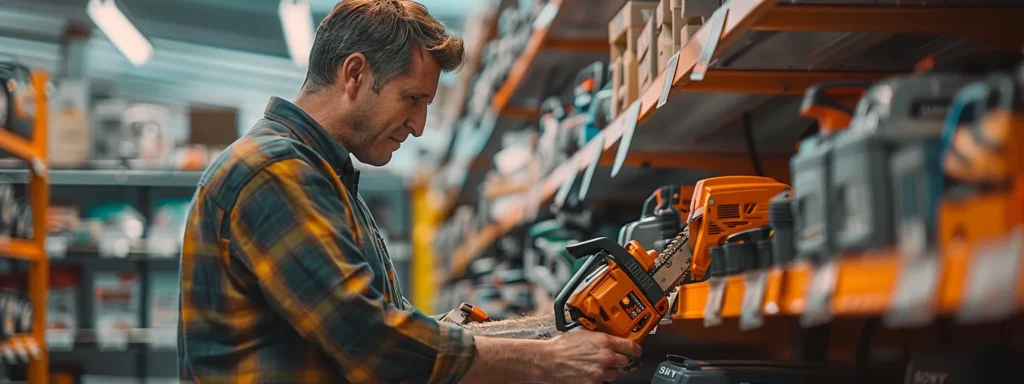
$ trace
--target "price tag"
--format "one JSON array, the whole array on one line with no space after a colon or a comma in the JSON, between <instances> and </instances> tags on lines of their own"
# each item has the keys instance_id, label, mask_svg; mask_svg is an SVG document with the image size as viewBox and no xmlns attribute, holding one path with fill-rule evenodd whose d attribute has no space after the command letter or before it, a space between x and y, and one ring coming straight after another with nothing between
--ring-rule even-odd
<instances>
[{"instance_id":1,"label":"price tag","mask_svg":"<svg viewBox=\"0 0 1024 384\"><path fill-rule=\"evenodd\" d=\"M598 165L604 146L604 135L599 134L597 139L598 143L594 154L584 173L580 186L578 197L580 201L584 201L590 187L594 173Z\"/></svg>"},{"instance_id":2,"label":"price tag","mask_svg":"<svg viewBox=\"0 0 1024 384\"><path fill-rule=\"evenodd\" d=\"M806 328L817 326L827 323L832 320L831 305L839 270L838 261L832 260L817 268L808 287L807 298L807 304L803 314L800 320L802 326Z\"/></svg>"},{"instance_id":3,"label":"price tag","mask_svg":"<svg viewBox=\"0 0 1024 384\"><path fill-rule=\"evenodd\" d=\"M713 58L717 45L721 38L725 24L725 19L728 12L728 6L727 4L720 7L712 14L711 19L708 23L710 33L708 39L696 61L694 68L691 72L690 79L693 81L701 81L703 80Z\"/></svg>"},{"instance_id":4,"label":"price tag","mask_svg":"<svg viewBox=\"0 0 1024 384\"><path fill-rule=\"evenodd\" d=\"M671 92L674 78L677 68L678 61L680 56L680 52L676 52L670 59L666 65L665 80L656 108L660 109L667 101Z\"/></svg>"},{"instance_id":5,"label":"price tag","mask_svg":"<svg viewBox=\"0 0 1024 384\"><path fill-rule=\"evenodd\" d=\"M623 115L626 126L622 137L620 140L612 168L611 173L611 177L617 176L623 164L628 153L632 138L634 134L636 126L638 122L641 104L638 99Z\"/></svg>"},{"instance_id":6,"label":"price tag","mask_svg":"<svg viewBox=\"0 0 1024 384\"><path fill-rule=\"evenodd\" d=\"M937 289L942 265L940 256L934 252L928 254L905 257L901 267L900 274L892 297L890 306L884 320L886 325L890 327L914 327L927 325L931 322L934 316Z\"/></svg>"},{"instance_id":7,"label":"price tag","mask_svg":"<svg viewBox=\"0 0 1024 384\"><path fill-rule=\"evenodd\" d=\"M704 313L704 327L710 327L720 325L722 322L721 314L726 286L726 282L725 278L712 278L708 280L709 284L709 290Z\"/></svg>"},{"instance_id":8,"label":"price tag","mask_svg":"<svg viewBox=\"0 0 1024 384\"><path fill-rule=\"evenodd\" d=\"M575 157L569 159L568 165L571 170L571 174L566 177L556 194L554 200L554 202L560 205L564 205L568 198L570 190L571 190L577 176L579 168L577 160Z\"/></svg>"},{"instance_id":9,"label":"price tag","mask_svg":"<svg viewBox=\"0 0 1024 384\"><path fill-rule=\"evenodd\" d=\"M552 1L547 3L544 7L538 14L532 26L534 30L542 29L548 27L555 19L559 12L560 2Z\"/></svg>"},{"instance_id":10,"label":"price tag","mask_svg":"<svg viewBox=\"0 0 1024 384\"><path fill-rule=\"evenodd\" d=\"M746 273L745 280L744 295L741 308L741 315L739 321L739 328L744 331L758 328L762 326L764 322L763 313L765 293L768 279L768 270L757 270Z\"/></svg>"},{"instance_id":11,"label":"price tag","mask_svg":"<svg viewBox=\"0 0 1024 384\"><path fill-rule=\"evenodd\" d=\"M47 346L51 350L70 351L74 349L74 344L76 332L74 329L47 329L45 334Z\"/></svg>"},{"instance_id":12,"label":"price tag","mask_svg":"<svg viewBox=\"0 0 1024 384\"><path fill-rule=\"evenodd\" d=\"M128 334L124 329L104 328L99 328L97 334L98 337L97 341L99 349L104 350L122 351L127 350L129 339Z\"/></svg>"},{"instance_id":13,"label":"price tag","mask_svg":"<svg viewBox=\"0 0 1024 384\"><path fill-rule=\"evenodd\" d=\"M961 322L970 323L1004 319L1015 313L1017 298L1018 279L1021 266L1021 258L1024 253L1024 227L1016 229L1006 238L978 248L971 258L965 289L962 294L961 305L956 318Z\"/></svg>"}]
</instances>

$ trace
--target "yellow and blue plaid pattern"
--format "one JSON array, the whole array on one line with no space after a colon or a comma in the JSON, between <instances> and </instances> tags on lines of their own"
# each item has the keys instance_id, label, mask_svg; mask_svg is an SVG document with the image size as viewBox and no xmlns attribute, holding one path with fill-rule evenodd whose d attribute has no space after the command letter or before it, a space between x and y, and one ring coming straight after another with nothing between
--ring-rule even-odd
<instances>
[{"instance_id":1,"label":"yellow and blue plaid pattern","mask_svg":"<svg viewBox=\"0 0 1024 384\"><path fill-rule=\"evenodd\" d=\"M476 353L472 336L457 326L442 323L412 308L404 298L391 262L367 207L358 195L358 175L348 154L311 117L289 102L274 97L254 129L227 149L203 175L191 205L183 244L180 277L181 290L178 360L182 379L203 384L222 383L455 383L464 375Z\"/></svg>"}]
</instances>

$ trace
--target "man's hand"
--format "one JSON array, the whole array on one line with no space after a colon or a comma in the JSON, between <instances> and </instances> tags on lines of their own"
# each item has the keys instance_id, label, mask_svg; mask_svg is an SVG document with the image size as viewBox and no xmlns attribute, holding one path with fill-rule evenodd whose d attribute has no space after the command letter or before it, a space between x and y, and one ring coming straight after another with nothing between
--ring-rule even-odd
<instances>
[{"instance_id":1,"label":"man's hand","mask_svg":"<svg viewBox=\"0 0 1024 384\"><path fill-rule=\"evenodd\" d=\"M618 376L620 370L628 365L630 358L640 358L642 351L641 347L632 341L602 333L577 329L547 341L544 353L547 358L542 361L542 382L551 384L562 383L600 383L615 380Z\"/></svg>"}]
</instances>

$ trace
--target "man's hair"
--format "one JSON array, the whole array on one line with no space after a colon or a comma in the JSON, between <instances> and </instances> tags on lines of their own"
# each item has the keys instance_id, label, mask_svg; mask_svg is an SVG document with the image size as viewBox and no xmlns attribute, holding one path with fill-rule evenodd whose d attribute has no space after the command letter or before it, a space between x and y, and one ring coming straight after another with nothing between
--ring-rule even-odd
<instances>
[{"instance_id":1,"label":"man's hair","mask_svg":"<svg viewBox=\"0 0 1024 384\"><path fill-rule=\"evenodd\" d=\"M374 74L372 89L377 93L396 76L408 70L414 48L423 47L436 59L443 71L448 72L456 70L462 65L464 58L463 39L450 35L443 23L431 16L423 5L411 0L341 0L319 25L309 58L309 66L304 86L315 91L332 84L336 81L337 68L352 54L361 53L366 57L370 68Z\"/></svg>"}]
</instances>

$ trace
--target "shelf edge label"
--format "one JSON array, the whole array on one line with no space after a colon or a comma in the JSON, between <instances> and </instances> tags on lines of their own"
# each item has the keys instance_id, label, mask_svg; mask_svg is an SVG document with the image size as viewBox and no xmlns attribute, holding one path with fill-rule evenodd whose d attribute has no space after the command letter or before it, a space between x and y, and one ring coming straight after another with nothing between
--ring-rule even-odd
<instances>
[{"instance_id":1,"label":"shelf edge label","mask_svg":"<svg viewBox=\"0 0 1024 384\"><path fill-rule=\"evenodd\" d=\"M588 165L584 173L580 186L578 197L579 201L583 201L588 193L593 179L593 176L599 163L604 147L604 143L605 139L603 134L599 134L596 140L599 141L591 161Z\"/></svg>"},{"instance_id":2,"label":"shelf edge label","mask_svg":"<svg viewBox=\"0 0 1024 384\"><path fill-rule=\"evenodd\" d=\"M703 80L712 60L725 26L725 19L729 9L727 4L720 7L713 13L709 22L709 37L700 54L697 59L690 76L690 81L701 81Z\"/></svg>"},{"instance_id":3,"label":"shelf edge label","mask_svg":"<svg viewBox=\"0 0 1024 384\"><path fill-rule=\"evenodd\" d=\"M677 65L681 52L676 52L670 59L666 65L665 80L656 108L659 109L666 104L672 89L675 73L676 75Z\"/></svg>"},{"instance_id":4,"label":"shelf edge label","mask_svg":"<svg viewBox=\"0 0 1024 384\"><path fill-rule=\"evenodd\" d=\"M620 140L612 168L611 173L611 177L616 177L623 165L629 149L638 121L641 105L641 101L637 100L624 114L626 127Z\"/></svg>"}]
</instances>

